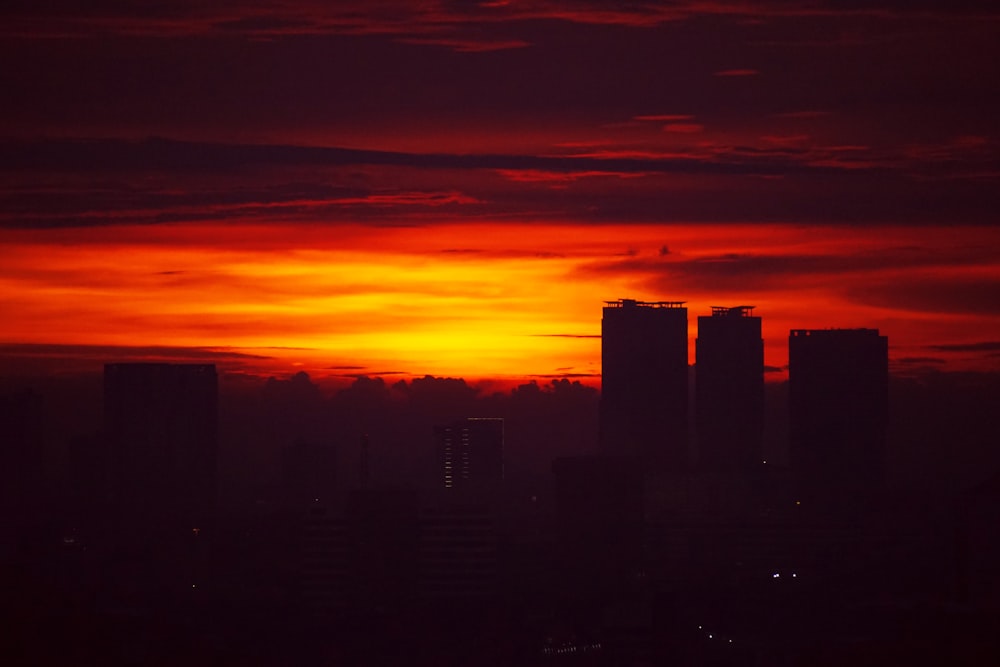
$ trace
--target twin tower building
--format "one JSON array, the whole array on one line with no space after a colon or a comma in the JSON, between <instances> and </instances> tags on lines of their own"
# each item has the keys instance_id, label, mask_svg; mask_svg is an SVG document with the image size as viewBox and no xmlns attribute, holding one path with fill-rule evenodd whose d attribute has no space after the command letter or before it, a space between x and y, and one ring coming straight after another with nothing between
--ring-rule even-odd
<instances>
[{"instance_id":1,"label":"twin tower building","mask_svg":"<svg viewBox=\"0 0 1000 667\"><path fill-rule=\"evenodd\" d=\"M688 365L688 317L684 302L668 301L648 302L624 299L605 303L602 322L602 353L601 446L604 453L641 458L646 467L668 473L683 473L695 469L738 472L759 469L763 463L764 393L764 363L761 318L753 314L754 306L713 307L711 315L698 317L695 373L691 378ZM795 330L789 335L789 456L792 469L811 488L833 487L842 491L847 487L877 484L883 472L888 399L888 340L873 329Z\"/></svg>"},{"instance_id":2,"label":"twin tower building","mask_svg":"<svg viewBox=\"0 0 1000 667\"><path fill-rule=\"evenodd\" d=\"M647 302L624 299L605 303L602 322L602 360L601 445L605 453L641 457L647 464L671 472L684 472L694 465L727 468L760 465L764 409L762 318L753 315L753 307L714 308L711 316L698 318L695 390L691 393L688 362L688 317L684 302L665 301ZM689 427L694 416L695 434Z\"/></svg>"}]
</instances>

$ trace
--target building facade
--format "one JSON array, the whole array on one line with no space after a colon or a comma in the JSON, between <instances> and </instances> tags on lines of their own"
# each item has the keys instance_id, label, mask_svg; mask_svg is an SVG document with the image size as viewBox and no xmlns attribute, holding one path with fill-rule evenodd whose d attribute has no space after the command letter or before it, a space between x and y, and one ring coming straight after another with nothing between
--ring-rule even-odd
<instances>
[{"instance_id":1,"label":"building facade","mask_svg":"<svg viewBox=\"0 0 1000 667\"><path fill-rule=\"evenodd\" d=\"M441 488L449 489L480 490L493 490L502 483L504 472L504 420L500 418L467 418L434 428L438 441L438 458Z\"/></svg>"},{"instance_id":2,"label":"building facade","mask_svg":"<svg viewBox=\"0 0 1000 667\"><path fill-rule=\"evenodd\" d=\"M761 465L764 404L764 363L761 318L753 315L753 306L713 307L711 316L698 317L698 336L696 340L696 425L699 465L705 469L738 470L753 469Z\"/></svg>"},{"instance_id":3,"label":"building facade","mask_svg":"<svg viewBox=\"0 0 1000 667\"><path fill-rule=\"evenodd\" d=\"M600 439L602 451L607 454L640 457L647 465L666 472L683 472L688 466L688 347L687 310L683 302L650 302L622 299L608 302L603 309L602 328L602 379L600 421Z\"/></svg>"}]
</instances>

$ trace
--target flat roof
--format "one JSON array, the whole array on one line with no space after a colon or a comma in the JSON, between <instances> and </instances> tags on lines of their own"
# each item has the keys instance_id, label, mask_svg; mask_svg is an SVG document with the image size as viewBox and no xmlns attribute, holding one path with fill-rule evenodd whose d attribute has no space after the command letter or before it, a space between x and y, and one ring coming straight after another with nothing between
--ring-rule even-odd
<instances>
[{"instance_id":1,"label":"flat roof","mask_svg":"<svg viewBox=\"0 0 1000 667\"><path fill-rule=\"evenodd\" d=\"M652 308L682 308L687 301L643 301L632 299L619 299L612 301L604 301L606 307L613 308L629 308L633 307Z\"/></svg>"}]
</instances>

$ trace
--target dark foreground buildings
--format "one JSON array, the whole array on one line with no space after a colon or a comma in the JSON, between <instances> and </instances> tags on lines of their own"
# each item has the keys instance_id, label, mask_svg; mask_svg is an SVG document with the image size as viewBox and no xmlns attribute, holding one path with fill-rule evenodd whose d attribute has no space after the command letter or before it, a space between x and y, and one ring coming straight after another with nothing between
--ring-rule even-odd
<instances>
[{"instance_id":1,"label":"dark foreground buildings","mask_svg":"<svg viewBox=\"0 0 1000 667\"><path fill-rule=\"evenodd\" d=\"M763 347L761 318L753 315L753 306L713 307L711 316L698 317L698 336L696 342L696 423L700 466L707 469L738 470L754 469L760 467L764 412Z\"/></svg>"},{"instance_id":2,"label":"dark foreground buildings","mask_svg":"<svg viewBox=\"0 0 1000 667\"><path fill-rule=\"evenodd\" d=\"M688 466L688 401L687 310L683 302L650 302L623 299L607 302L603 310L602 329L602 381L600 419L600 443L605 454L640 457L647 465L669 473L683 472Z\"/></svg>"},{"instance_id":3,"label":"dark foreground buildings","mask_svg":"<svg viewBox=\"0 0 1000 667\"><path fill-rule=\"evenodd\" d=\"M217 492L217 377L215 365L143 363L106 364L104 375L105 431L111 460L111 498L109 514L109 581L106 589L113 598L109 605L139 606L181 603L197 593L207 570L207 542L210 538Z\"/></svg>"},{"instance_id":4,"label":"dark foreground buildings","mask_svg":"<svg viewBox=\"0 0 1000 667\"><path fill-rule=\"evenodd\" d=\"M831 329L827 330L791 330L789 340L790 453L792 466L799 483L801 501L820 510L833 512L859 510L871 507L884 482L888 409L888 340L875 329Z\"/></svg>"}]
</instances>

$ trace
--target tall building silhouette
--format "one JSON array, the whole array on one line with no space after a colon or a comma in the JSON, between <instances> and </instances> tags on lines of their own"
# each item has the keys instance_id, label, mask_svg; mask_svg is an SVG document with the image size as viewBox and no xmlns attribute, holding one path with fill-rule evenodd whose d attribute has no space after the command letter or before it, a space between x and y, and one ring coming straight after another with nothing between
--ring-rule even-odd
<instances>
[{"instance_id":1,"label":"tall building silhouette","mask_svg":"<svg viewBox=\"0 0 1000 667\"><path fill-rule=\"evenodd\" d=\"M114 569L122 595L171 602L199 587L206 567L206 546L214 513L217 488L217 376L214 364L121 363L104 366L105 431L111 457L111 514Z\"/></svg>"},{"instance_id":2,"label":"tall building silhouette","mask_svg":"<svg viewBox=\"0 0 1000 667\"><path fill-rule=\"evenodd\" d=\"M438 439L438 457L441 485L447 489L494 489L503 481L504 467L503 453L504 443L504 420L500 418L467 418L434 428Z\"/></svg>"},{"instance_id":3,"label":"tall building silhouette","mask_svg":"<svg viewBox=\"0 0 1000 667\"><path fill-rule=\"evenodd\" d=\"M791 330L789 340L789 389L791 462L800 484L801 501L821 509L836 510L860 509L874 498L884 479L886 438L888 414L888 339L875 329L833 329L829 330Z\"/></svg>"},{"instance_id":4,"label":"tall building silhouette","mask_svg":"<svg viewBox=\"0 0 1000 667\"><path fill-rule=\"evenodd\" d=\"M43 459L44 407L42 396L29 389L0 396L0 438L4 444L0 448L0 516L4 519L23 518L26 512L37 507L42 496L44 463Z\"/></svg>"},{"instance_id":5,"label":"tall building silhouette","mask_svg":"<svg viewBox=\"0 0 1000 667\"><path fill-rule=\"evenodd\" d=\"M485 503L448 503L437 504L421 508L419 523L419 590L424 602L439 603L444 609L472 602L481 605L499 596L499 559L498 530L495 512Z\"/></svg>"},{"instance_id":6,"label":"tall building silhouette","mask_svg":"<svg viewBox=\"0 0 1000 667\"><path fill-rule=\"evenodd\" d=\"M319 614L339 613L349 608L368 613L376 609L394 611L415 596L417 587L419 543L418 500L416 492L401 488L367 488L353 490L348 496L344 508L335 510L320 503L305 512L299 538L300 560L296 568L298 578L297 587L304 610Z\"/></svg>"},{"instance_id":7,"label":"tall building silhouette","mask_svg":"<svg viewBox=\"0 0 1000 667\"><path fill-rule=\"evenodd\" d=\"M607 302L603 310L602 329L602 381L600 419L600 438L602 450L610 454L642 457L648 464L667 472L678 472L686 469L688 461L688 356L687 310L683 302L645 302L628 299Z\"/></svg>"},{"instance_id":8,"label":"tall building silhouette","mask_svg":"<svg viewBox=\"0 0 1000 667\"><path fill-rule=\"evenodd\" d=\"M761 335L761 318L753 315L753 306L713 307L711 316L699 316L698 321L698 335L696 342L696 427L700 466L711 469L749 469L761 465L764 401L763 364L763 341Z\"/></svg>"}]
</instances>

